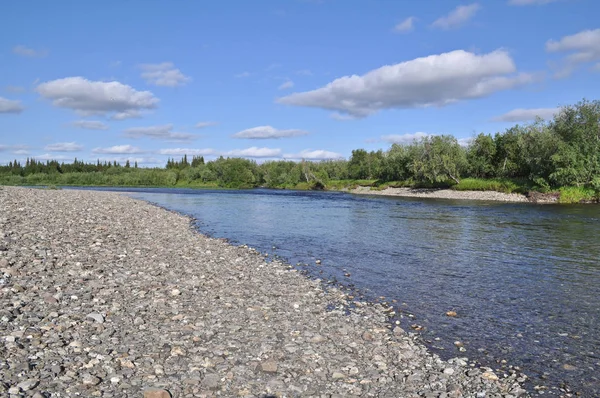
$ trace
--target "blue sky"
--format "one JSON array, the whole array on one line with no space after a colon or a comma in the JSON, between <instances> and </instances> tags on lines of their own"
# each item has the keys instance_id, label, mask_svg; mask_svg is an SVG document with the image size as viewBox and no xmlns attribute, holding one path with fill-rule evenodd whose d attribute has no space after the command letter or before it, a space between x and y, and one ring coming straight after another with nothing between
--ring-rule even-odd
<instances>
[{"instance_id":1,"label":"blue sky","mask_svg":"<svg viewBox=\"0 0 600 398\"><path fill-rule=\"evenodd\" d=\"M0 18L0 164L27 158L70 160L136 160L143 166L163 166L168 158L199 154L210 160L218 156L239 156L257 159L321 159L351 156L351 149L386 149L394 142L404 143L422 135L451 134L464 142L478 132L495 133L538 116L550 118L558 106L572 104L584 98L596 99L600 88L600 2L593 0L502 0L471 2L447 0L409 1L324 0L190 1L23 1L4 6Z\"/></svg>"}]
</instances>

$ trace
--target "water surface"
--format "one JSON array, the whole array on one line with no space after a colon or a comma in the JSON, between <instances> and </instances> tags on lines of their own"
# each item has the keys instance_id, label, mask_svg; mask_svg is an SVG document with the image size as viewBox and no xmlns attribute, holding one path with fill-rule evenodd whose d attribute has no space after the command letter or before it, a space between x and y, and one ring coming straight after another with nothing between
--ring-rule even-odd
<instances>
[{"instance_id":1,"label":"water surface","mask_svg":"<svg viewBox=\"0 0 600 398\"><path fill-rule=\"evenodd\" d=\"M406 329L414 323L424 327L423 337L441 357L466 356L498 369L502 360L520 367L531 379L528 388L541 384L550 388L545 395L556 394L561 386L588 396L599 396L600 336L598 325L600 310L600 207L592 205L559 206L466 201L356 196L343 193L258 190L224 191L168 189L128 189L133 196L195 217L202 232L284 257L292 264L308 263L312 274L355 286L372 298L382 296L395 301ZM452 343L458 339L468 350L461 354ZM449 309L458 312L456 319L444 315ZM316 259L322 259L322 267L314 265Z\"/></svg>"}]
</instances>

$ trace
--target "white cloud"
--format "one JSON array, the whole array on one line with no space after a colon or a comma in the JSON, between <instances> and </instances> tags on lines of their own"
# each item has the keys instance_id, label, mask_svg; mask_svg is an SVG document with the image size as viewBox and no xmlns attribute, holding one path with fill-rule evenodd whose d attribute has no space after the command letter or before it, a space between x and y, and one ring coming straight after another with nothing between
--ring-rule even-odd
<instances>
[{"instance_id":1,"label":"white cloud","mask_svg":"<svg viewBox=\"0 0 600 398\"><path fill-rule=\"evenodd\" d=\"M56 161L63 160L75 160L71 157L63 155L59 155L46 153L41 155L32 156L33 159L38 160L58 160Z\"/></svg>"},{"instance_id":2,"label":"white cloud","mask_svg":"<svg viewBox=\"0 0 600 398\"><path fill-rule=\"evenodd\" d=\"M174 141L188 141L196 139L196 135L187 133L170 131L174 128L172 124L166 125L159 125L143 127L137 127L129 128L124 130L124 136L130 138L136 139L145 137L154 139L158 139Z\"/></svg>"},{"instance_id":3,"label":"white cloud","mask_svg":"<svg viewBox=\"0 0 600 398\"><path fill-rule=\"evenodd\" d=\"M10 85L5 87L6 91L16 94L23 93L27 90L25 88L21 86L16 86Z\"/></svg>"},{"instance_id":4,"label":"white cloud","mask_svg":"<svg viewBox=\"0 0 600 398\"><path fill-rule=\"evenodd\" d=\"M315 160L336 159L343 158L343 155L338 153L324 150L312 150L308 149L296 154L284 154L283 157L287 159L304 159Z\"/></svg>"},{"instance_id":5,"label":"white cloud","mask_svg":"<svg viewBox=\"0 0 600 398\"><path fill-rule=\"evenodd\" d=\"M296 71L296 74L304 76L311 76L314 74L308 69L304 69Z\"/></svg>"},{"instance_id":6,"label":"white cloud","mask_svg":"<svg viewBox=\"0 0 600 398\"><path fill-rule=\"evenodd\" d=\"M72 127L73 126L79 128L93 130L105 130L109 129L108 125L100 121L84 120L79 120L71 122Z\"/></svg>"},{"instance_id":7,"label":"white cloud","mask_svg":"<svg viewBox=\"0 0 600 398\"><path fill-rule=\"evenodd\" d=\"M39 84L36 89L41 96L52 101L54 106L71 109L83 116L131 113L139 112L139 110L156 108L159 101L150 91L138 91L129 86L116 81L109 82L91 81L81 77L69 77Z\"/></svg>"},{"instance_id":8,"label":"white cloud","mask_svg":"<svg viewBox=\"0 0 600 398\"><path fill-rule=\"evenodd\" d=\"M141 77L149 84L160 86L165 86L170 87L181 86L191 81L190 77L185 75L170 62L166 62L158 64L143 64L139 66L143 70Z\"/></svg>"},{"instance_id":9,"label":"white cloud","mask_svg":"<svg viewBox=\"0 0 600 398\"><path fill-rule=\"evenodd\" d=\"M280 90L288 89L294 87L294 82L290 80L287 80L278 87L279 91Z\"/></svg>"},{"instance_id":10,"label":"white cloud","mask_svg":"<svg viewBox=\"0 0 600 398\"><path fill-rule=\"evenodd\" d=\"M234 138L259 139L275 139L292 137L301 136L309 134L307 131L296 129L286 129L280 130L275 128L271 126L260 126L240 131L232 136Z\"/></svg>"},{"instance_id":11,"label":"white cloud","mask_svg":"<svg viewBox=\"0 0 600 398\"><path fill-rule=\"evenodd\" d=\"M66 142L62 143L58 143L52 144L45 146L44 150L48 151L57 152L72 152L81 151L84 147L81 145L74 142Z\"/></svg>"},{"instance_id":12,"label":"white cloud","mask_svg":"<svg viewBox=\"0 0 600 398\"><path fill-rule=\"evenodd\" d=\"M332 119L342 121L353 120L355 120L359 117L348 114L341 114L337 112L335 112L330 115L330 116Z\"/></svg>"},{"instance_id":13,"label":"white cloud","mask_svg":"<svg viewBox=\"0 0 600 398\"><path fill-rule=\"evenodd\" d=\"M381 140L389 143L406 144L410 144L423 138L428 137L431 135L423 132L418 132L411 134L399 134L385 135L381 136Z\"/></svg>"},{"instance_id":14,"label":"white cloud","mask_svg":"<svg viewBox=\"0 0 600 398\"><path fill-rule=\"evenodd\" d=\"M247 71L234 75L234 77L239 78L245 78L250 76L251 74L248 72Z\"/></svg>"},{"instance_id":15,"label":"white cloud","mask_svg":"<svg viewBox=\"0 0 600 398\"><path fill-rule=\"evenodd\" d=\"M118 60L110 62L109 67L114 68L120 67L122 65L122 61Z\"/></svg>"},{"instance_id":16,"label":"white cloud","mask_svg":"<svg viewBox=\"0 0 600 398\"><path fill-rule=\"evenodd\" d=\"M321 88L306 92L295 93L277 99L278 103L298 106L315 107L336 111L358 117L365 117L383 109L398 108L409 108L431 106L443 106L463 100L489 96L495 92L509 89L536 81L533 74L517 73L515 63L505 50L497 50L487 54L479 55L461 50L416 59L375 69L362 76L355 75L339 78Z\"/></svg>"},{"instance_id":17,"label":"white cloud","mask_svg":"<svg viewBox=\"0 0 600 398\"><path fill-rule=\"evenodd\" d=\"M541 5L550 3L555 2L561 0L509 0L508 4L511 5L521 6L530 5Z\"/></svg>"},{"instance_id":18,"label":"white cloud","mask_svg":"<svg viewBox=\"0 0 600 398\"><path fill-rule=\"evenodd\" d=\"M466 138L461 138L457 139L458 144L463 147L467 147L470 145L474 138L472 137L468 137Z\"/></svg>"},{"instance_id":19,"label":"white cloud","mask_svg":"<svg viewBox=\"0 0 600 398\"><path fill-rule=\"evenodd\" d=\"M216 125L219 123L211 121L207 121L205 122L200 122L196 123L194 127L200 129Z\"/></svg>"},{"instance_id":20,"label":"white cloud","mask_svg":"<svg viewBox=\"0 0 600 398\"><path fill-rule=\"evenodd\" d=\"M92 150L93 153L104 154L137 154L146 152L139 148L129 145L118 145L110 147L103 148L97 147Z\"/></svg>"},{"instance_id":21,"label":"white cloud","mask_svg":"<svg viewBox=\"0 0 600 398\"><path fill-rule=\"evenodd\" d=\"M129 111L115 113L115 114L111 116L112 121L113 120L124 120L128 119L141 118L141 112L140 112L136 110L127 110Z\"/></svg>"},{"instance_id":22,"label":"white cloud","mask_svg":"<svg viewBox=\"0 0 600 398\"><path fill-rule=\"evenodd\" d=\"M16 100L11 100L1 97L0 98L0 114L3 113L21 113L24 109L24 107L22 106L20 101Z\"/></svg>"},{"instance_id":23,"label":"white cloud","mask_svg":"<svg viewBox=\"0 0 600 398\"><path fill-rule=\"evenodd\" d=\"M253 157L260 158L281 157L281 149L275 149L263 147L264 148L253 147L249 147L251 148L233 150L222 153L224 156L237 157Z\"/></svg>"},{"instance_id":24,"label":"white cloud","mask_svg":"<svg viewBox=\"0 0 600 398\"><path fill-rule=\"evenodd\" d=\"M518 108L510 111L502 115L496 117L492 119L493 121L504 122L522 122L535 120L536 117L540 117L543 119L551 119L554 115L560 111L560 108L534 108L530 109Z\"/></svg>"},{"instance_id":25,"label":"white cloud","mask_svg":"<svg viewBox=\"0 0 600 398\"><path fill-rule=\"evenodd\" d=\"M28 57L42 57L46 56L48 52L44 50L39 51L31 48L29 48L23 45L18 45L13 48L13 53L23 56Z\"/></svg>"},{"instance_id":26,"label":"white cloud","mask_svg":"<svg viewBox=\"0 0 600 398\"><path fill-rule=\"evenodd\" d=\"M411 16L396 25L393 30L395 32L402 33L406 33L414 30L414 23L417 19L413 16Z\"/></svg>"},{"instance_id":27,"label":"white cloud","mask_svg":"<svg viewBox=\"0 0 600 398\"><path fill-rule=\"evenodd\" d=\"M438 19L432 23L432 27L447 29L456 28L462 25L472 18L477 12L481 7L478 3L474 3L469 5L463 5L459 6L452 11L447 15Z\"/></svg>"},{"instance_id":28,"label":"white cloud","mask_svg":"<svg viewBox=\"0 0 600 398\"><path fill-rule=\"evenodd\" d=\"M25 145L14 145L10 146L6 145L0 145L0 152L5 151L11 150L13 154L20 155L25 155L29 154L29 147Z\"/></svg>"},{"instance_id":29,"label":"white cloud","mask_svg":"<svg viewBox=\"0 0 600 398\"><path fill-rule=\"evenodd\" d=\"M202 156L217 155L217 152L213 149L207 148L203 149L197 148L164 148L166 149L161 149L156 152L161 155L178 156L182 156L186 155L193 156Z\"/></svg>"},{"instance_id":30,"label":"white cloud","mask_svg":"<svg viewBox=\"0 0 600 398\"><path fill-rule=\"evenodd\" d=\"M563 63L559 70L555 74L556 78L565 77L571 74L578 65L589 63L600 60L600 28L593 30L586 30L570 36L565 36L558 41L550 40L546 42L546 52L553 52L570 53L564 58Z\"/></svg>"}]
</instances>

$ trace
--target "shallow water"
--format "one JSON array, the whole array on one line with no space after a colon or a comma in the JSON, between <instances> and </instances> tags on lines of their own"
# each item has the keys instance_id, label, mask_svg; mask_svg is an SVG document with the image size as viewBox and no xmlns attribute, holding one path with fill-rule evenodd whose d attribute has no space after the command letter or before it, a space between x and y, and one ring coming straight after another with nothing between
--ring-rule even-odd
<instances>
[{"instance_id":1,"label":"shallow water","mask_svg":"<svg viewBox=\"0 0 600 398\"><path fill-rule=\"evenodd\" d=\"M225 191L168 189L127 189L133 196L195 217L202 232L281 256L293 264L306 262L310 273L360 289L370 298L385 296L387 301L395 299L406 329L415 323L424 327L423 337L441 357L466 356L498 369L502 360L520 367L531 379L527 386L543 385L550 388L545 395L555 395L560 385L587 396L600 396L600 333L598 329L600 310L600 206L590 205L563 206L444 200L356 196L343 193L258 190ZM452 343L458 339L468 350L461 354ZM444 314L451 309L459 315L452 319ZM315 259L322 259L322 267L315 266Z\"/></svg>"}]
</instances>

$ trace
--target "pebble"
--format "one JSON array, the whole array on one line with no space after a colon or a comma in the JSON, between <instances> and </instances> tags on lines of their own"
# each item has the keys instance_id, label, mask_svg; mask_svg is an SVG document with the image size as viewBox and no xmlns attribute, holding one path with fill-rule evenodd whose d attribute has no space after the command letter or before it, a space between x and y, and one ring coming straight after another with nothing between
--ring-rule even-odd
<instances>
[{"instance_id":1,"label":"pebble","mask_svg":"<svg viewBox=\"0 0 600 398\"><path fill-rule=\"evenodd\" d=\"M87 318L90 318L96 322L101 324L105 322L104 316L98 313L91 313L87 315Z\"/></svg>"},{"instance_id":2,"label":"pebble","mask_svg":"<svg viewBox=\"0 0 600 398\"><path fill-rule=\"evenodd\" d=\"M143 398L171 398L171 395L167 390L154 388L148 388L143 391Z\"/></svg>"},{"instance_id":3,"label":"pebble","mask_svg":"<svg viewBox=\"0 0 600 398\"><path fill-rule=\"evenodd\" d=\"M261 364L261 368L263 372L273 373L277 372L278 366L276 362L272 360L267 360Z\"/></svg>"},{"instance_id":4,"label":"pebble","mask_svg":"<svg viewBox=\"0 0 600 398\"><path fill-rule=\"evenodd\" d=\"M484 390L487 397L521 396L523 373L485 377L474 369L460 370L461 362L442 360L424 347L415 333L407 333L397 324L387 320L395 312L391 304L362 302L349 307L347 294L337 288L299 274L277 259L269 262L256 250L197 234L190 218L117 193L76 190L47 190L11 187L0 187L0 230L2 281L0 285L0 396L22 397L141 397L148 398L305 396L326 397L435 397L474 396Z\"/></svg>"}]
</instances>

